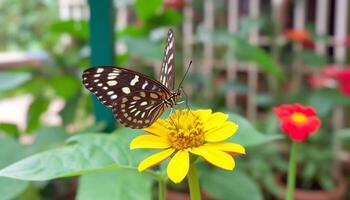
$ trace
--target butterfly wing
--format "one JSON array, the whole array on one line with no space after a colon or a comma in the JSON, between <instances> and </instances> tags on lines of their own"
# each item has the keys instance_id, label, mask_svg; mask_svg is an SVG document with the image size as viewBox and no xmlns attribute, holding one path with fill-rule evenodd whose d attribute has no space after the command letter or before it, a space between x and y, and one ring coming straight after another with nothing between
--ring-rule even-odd
<instances>
[{"instance_id":1,"label":"butterfly wing","mask_svg":"<svg viewBox=\"0 0 350 200\"><path fill-rule=\"evenodd\" d=\"M110 66L100 66L96 67L90 68L83 72L83 83L86 88L90 91L105 105L111 108L113 104L118 98L132 93L136 91L142 90L146 90L162 92L169 93L169 90L159 82L144 75L140 73L127 69Z\"/></svg>"},{"instance_id":2,"label":"butterfly wing","mask_svg":"<svg viewBox=\"0 0 350 200\"><path fill-rule=\"evenodd\" d=\"M157 120L164 111L168 106L164 103L163 99L166 98L165 94L160 92L143 90L141 91L137 91L129 94L117 99L113 104L113 108L112 109L115 116L124 126L132 128L144 128L149 126L156 120Z\"/></svg>"},{"instance_id":3,"label":"butterfly wing","mask_svg":"<svg viewBox=\"0 0 350 200\"><path fill-rule=\"evenodd\" d=\"M168 32L167 37L166 45L165 47L163 60L161 69L160 78L160 83L161 83L171 91L174 89L175 81L175 36L171 28Z\"/></svg>"}]
</instances>

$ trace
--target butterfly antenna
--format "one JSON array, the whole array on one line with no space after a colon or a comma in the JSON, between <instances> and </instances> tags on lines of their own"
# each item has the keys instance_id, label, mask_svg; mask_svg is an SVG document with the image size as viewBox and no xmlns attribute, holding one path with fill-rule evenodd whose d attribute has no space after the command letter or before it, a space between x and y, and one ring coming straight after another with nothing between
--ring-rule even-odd
<instances>
[{"instance_id":1,"label":"butterfly antenna","mask_svg":"<svg viewBox=\"0 0 350 200\"><path fill-rule=\"evenodd\" d=\"M191 60L187 69L178 87L179 89L181 87L183 82L185 79L185 78L187 75L191 66L192 62L192 60Z\"/></svg>"}]
</instances>

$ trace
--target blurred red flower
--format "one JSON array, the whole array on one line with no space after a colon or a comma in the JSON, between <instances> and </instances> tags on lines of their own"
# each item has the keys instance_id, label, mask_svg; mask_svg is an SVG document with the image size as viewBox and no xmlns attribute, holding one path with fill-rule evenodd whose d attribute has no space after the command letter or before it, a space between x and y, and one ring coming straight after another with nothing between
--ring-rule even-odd
<instances>
[{"instance_id":1,"label":"blurred red flower","mask_svg":"<svg viewBox=\"0 0 350 200\"><path fill-rule=\"evenodd\" d=\"M315 47L315 43L312 41L310 32L308 30L302 29L288 29L283 32L283 36L288 40L298 43L302 44L304 48L313 48Z\"/></svg>"},{"instance_id":2,"label":"blurred red flower","mask_svg":"<svg viewBox=\"0 0 350 200\"><path fill-rule=\"evenodd\" d=\"M288 135L292 140L297 142L301 142L305 140L320 127L321 123L320 119L316 116L316 112L314 108L310 106L304 106L300 104L297 103L293 104L284 104L272 109L280 121L281 123L280 127L282 131Z\"/></svg>"},{"instance_id":3,"label":"blurred red flower","mask_svg":"<svg viewBox=\"0 0 350 200\"><path fill-rule=\"evenodd\" d=\"M336 77L339 72L341 69L340 68L333 65L328 65L318 74L311 74L313 75L309 76L308 81L311 87L314 88L321 88L325 87L330 88L335 88L337 85Z\"/></svg>"},{"instance_id":4,"label":"blurred red flower","mask_svg":"<svg viewBox=\"0 0 350 200\"><path fill-rule=\"evenodd\" d=\"M186 4L185 0L165 0L164 3L164 7L167 8L171 8L179 10L183 9L186 5Z\"/></svg>"},{"instance_id":5,"label":"blurred red flower","mask_svg":"<svg viewBox=\"0 0 350 200\"><path fill-rule=\"evenodd\" d=\"M336 75L336 79L338 82L339 88L342 93L346 95L350 95L350 68L342 68L344 69L340 69L340 70Z\"/></svg>"},{"instance_id":6,"label":"blurred red flower","mask_svg":"<svg viewBox=\"0 0 350 200\"><path fill-rule=\"evenodd\" d=\"M350 95L350 66L342 67L337 67L334 65L328 65L322 70L320 74L315 75L311 75L308 80L311 87L316 88L328 87L331 88L338 86L341 92L345 95Z\"/></svg>"}]
</instances>

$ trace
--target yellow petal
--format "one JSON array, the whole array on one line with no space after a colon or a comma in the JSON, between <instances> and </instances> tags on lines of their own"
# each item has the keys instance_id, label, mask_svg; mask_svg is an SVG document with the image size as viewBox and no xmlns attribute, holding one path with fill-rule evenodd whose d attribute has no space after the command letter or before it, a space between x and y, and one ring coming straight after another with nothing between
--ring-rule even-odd
<instances>
[{"instance_id":1,"label":"yellow petal","mask_svg":"<svg viewBox=\"0 0 350 200\"><path fill-rule=\"evenodd\" d=\"M167 137L167 135L169 131L167 128L167 124L168 124L165 120L161 119L158 119L157 121L152 124L152 125L148 127L143 129L145 131L152 134L157 135L161 137Z\"/></svg>"},{"instance_id":2,"label":"yellow petal","mask_svg":"<svg viewBox=\"0 0 350 200\"><path fill-rule=\"evenodd\" d=\"M154 154L148 157L141 162L138 166L138 171L143 171L149 168L157 165L163 161L171 155L175 150L176 149L170 148L165 150L164 150L160 152Z\"/></svg>"},{"instance_id":3,"label":"yellow petal","mask_svg":"<svg viewBox=\"0 0 350 200\"><path fill-rule=\"evenodd\" d=\"M241 145L236 143L222 142L216 142L214 143L207 143L202 146L204 146L208 148L211 148L227 152L231 154L245 154L245 148Z\"/></svg>"},{"instance_id":4,"label":"yellow petal","mask_svg":"<svg viewBox=\"0 0 350 200\"><path fill-rule=\"evenodd\" d=\"M211 109L208 109L204 110L199 110L193 111L196 115L200 116L201 120L204 122L206 122L209 118L212 112L212 111Z\"/></svg>"},{"instance_id":5,"label":"yellow petal","mask_svg":"<svg viewBox=\"0 0 350 200\"><path fill-rule=\"evenodd\" d=\"M220 112L216 112L216 113L211 114L209 118L205 121L203 121L204 125L204 131L208 131L209 130L217 127L222 125L227 120L228 116L229 115Z\"/></svg>"},{"instance_id":6,"label":"yellow petal","mask_svg":"<svg viewBox=\"0 0 350 200\"><path fill-rule=\"evenodd\" d=\"M230 137L237 131L238 127L238 125L232 122L228 121L223 124L223 125L212 128L212 129L205 132L205 141L216 142L225 140Z\"/></svg>"},{"instance_id":7,"label":"yellow petal","mask_svg":"<svg viewBox=\"0 0 350 200\"><path fill-rule=\"evenodd\" d=\"M180 150L173 156L168 165L167 170L167 174L170 180L171 180L175 183L178 183L182 181L186 176L188 172L189 168L189 154L187 150Z\"/></svg>"},{"instance_id":8,"label":"yellow petal","mask_svg":"<svg viewBox=\"0 0 350 200\"><path fill-rule=\"evenodd\" d=\"M160 149L164 148L168 148L170 145L168 142L167 138L165 138L153 135L142 135L133 139L130 144L130 149L145 148Z\"/></svg>"},{"instance_id":9,"label":"yellow petal","mask_svg":"<svg viewBox=\"0 0 350 200\"><path fill-rule=\"evenodd\" d=\"M232 157L232 156L225 152L211 148L208 148L204 146L200 146L200 147L193 148L189 151L192 153L200 156L207 161L216 166L224 169L231 170L235 167L235 163L233 158Z\"/></svg>"}]
</instances>

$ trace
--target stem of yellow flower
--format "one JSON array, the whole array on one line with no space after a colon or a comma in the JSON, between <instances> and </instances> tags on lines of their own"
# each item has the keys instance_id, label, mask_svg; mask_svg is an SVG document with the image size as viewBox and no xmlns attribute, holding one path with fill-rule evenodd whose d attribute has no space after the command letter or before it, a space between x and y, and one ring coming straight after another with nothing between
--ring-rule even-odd
<instances>
[{"instance_id":1,"label":"stem of yellow flower","mask_svg":"<svg viewBox=\"0 0 350 200\"><path fill-rule=\"evenodd\" d=\"M191 200L201 200L201 196L200 191L199 182L196 170L196 167L194 162L191 162L190 167L187 178L188 178L188 182L190 191L190 194Z\"/></svg>"},{"instance_id":2,"label":"stem of yellow flower","mask_svg":"<svg viewBox=\"0 0 350 200\"><path fill-rule=\"evenodd\" d=\"M160 173L158 176L158 199L161 200L166 200L166 180L164 178Z\"/></svg>"},{"instance_id":3,"label":"stem of yellow flower","mask_svg":"<svg viewBox=\"0 0 350 200\"><path fill-rule=\"evenodd\" d=\"M292 146L290 154L289 166L288 173L288 182L287 189L286 200L294 200L295 183L296 175L297 154L298 151L299 143L297 142L292 142Z\"/></svg>"}]
</instances>

